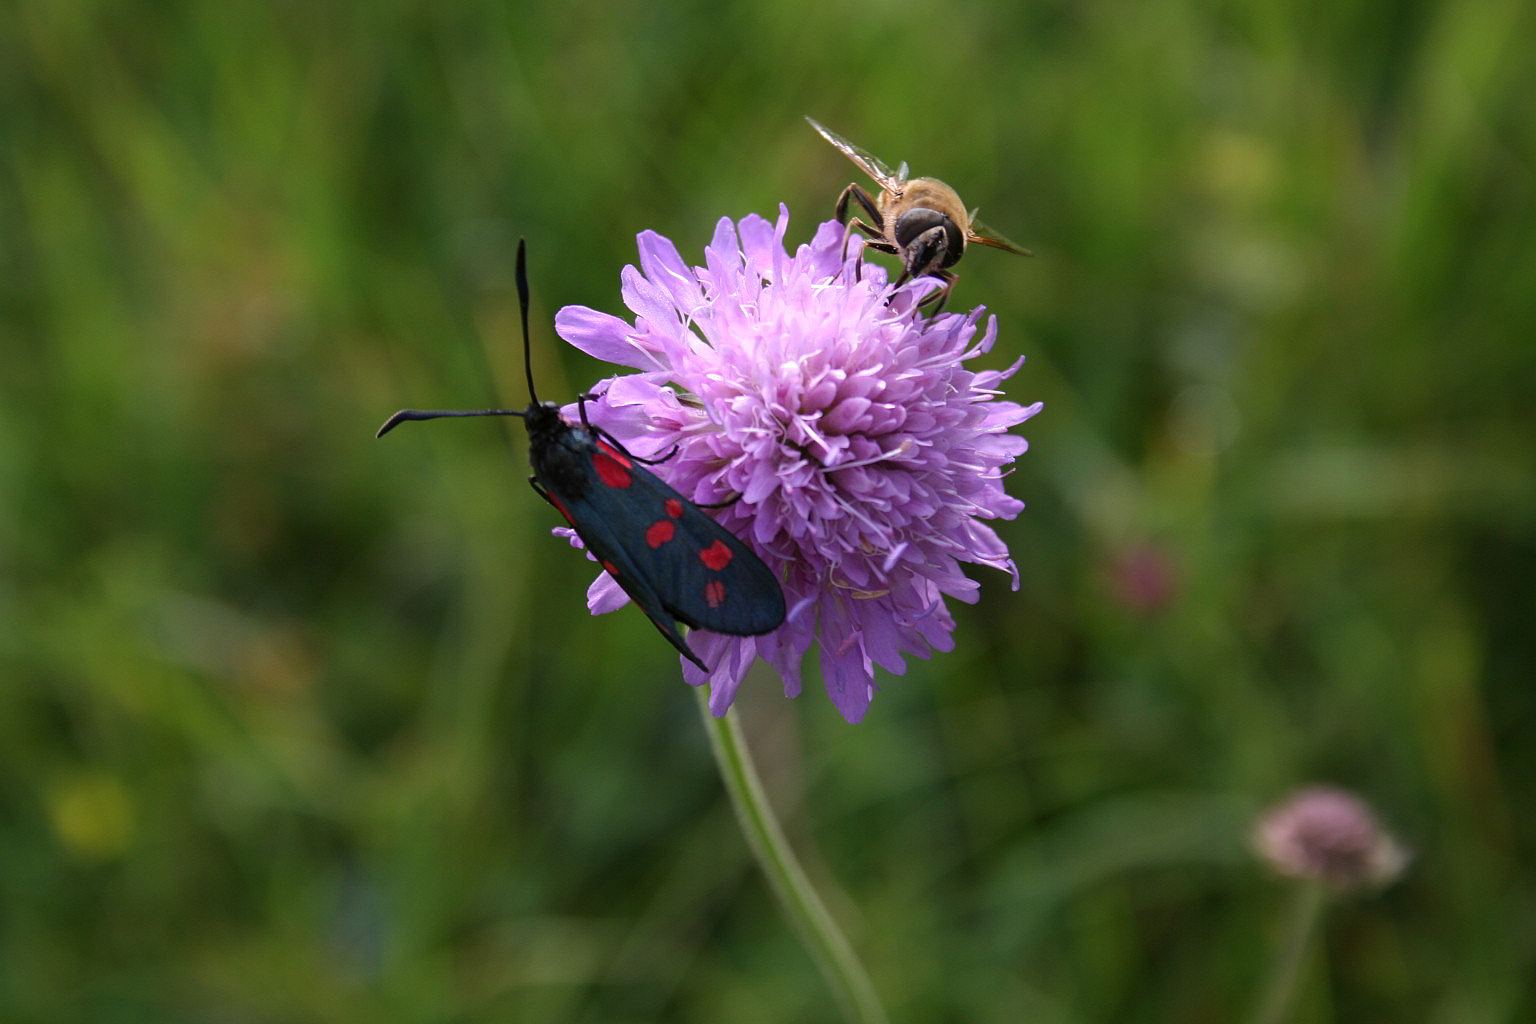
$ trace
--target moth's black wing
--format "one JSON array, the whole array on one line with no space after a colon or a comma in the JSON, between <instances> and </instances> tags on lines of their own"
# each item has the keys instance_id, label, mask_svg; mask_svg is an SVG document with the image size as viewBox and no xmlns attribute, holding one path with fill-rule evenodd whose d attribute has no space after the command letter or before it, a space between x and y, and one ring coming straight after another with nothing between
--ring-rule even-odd
<instances>
[{"instance_id":1,"label":"moth's black wing","mask_svg":"<svg viewBox=\"0 0 1536 1024\"><path fill-rule=\"evenodd\" d=\"M661 596L664 608L692 627L730 635L755 635L770 632L782 624L787 613L782 588L773 571L740 539L653 474L638 468L633 489L641 503L654 511L643 542L634 549L633 558Z\"/></svg>"},{"instance_id":2,"label":"moth's black wing","mask_svg":"<svg viewBox=\"0 0 1536 1024\"><path fill-rule=\"evenodd\" d=\"M745 544L659 478L601 441L587 456L594 461L589 485L573 496L542 492L570 523L587 548L676 649L707 671L677 628L677 623L730 635L756 635L772 631L784 621L785 603L781 586L771 570Z\"/></svg>"}]
</instances>

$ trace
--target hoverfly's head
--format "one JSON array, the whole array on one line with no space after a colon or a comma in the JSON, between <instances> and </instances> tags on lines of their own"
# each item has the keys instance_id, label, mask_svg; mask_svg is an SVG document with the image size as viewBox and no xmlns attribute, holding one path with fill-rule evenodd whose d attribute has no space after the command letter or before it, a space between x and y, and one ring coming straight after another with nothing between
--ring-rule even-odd
<instances>
[{"instance_id":1,"label":"hoverfly's head","mask_svg":"<svg viewBox=\"0 0 1536 1024\"><path fill-rule=\"evenodd\" d=\"M894 226L895 241L902 251L905 271L914 278L949 268L959 260L965 248L965 235L952 218L936 210L924 207L916 207L899 216Z\"/></svg>"}]
</instances>

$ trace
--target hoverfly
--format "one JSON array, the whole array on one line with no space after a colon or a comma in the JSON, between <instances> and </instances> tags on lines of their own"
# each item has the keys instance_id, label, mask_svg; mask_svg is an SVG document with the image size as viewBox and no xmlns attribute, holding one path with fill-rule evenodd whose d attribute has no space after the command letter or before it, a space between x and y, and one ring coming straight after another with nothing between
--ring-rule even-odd
<instances>
[{"instance_id":1,"label":"hoverfly","mask_svg":"<svg viewBox=\"0 0 1536 1024\"><path fill-rule=\"evenodd\" d=\"M926 275L939 278L945 286L922 300L943 303L957 276L949 269L959 261L968 243L980 244L1023 255L1034 255L1003 237L976 219L974 210L968 211L953 188L934 177L908 178L908 165L903 161L894 172L873 155L808 117L806 121L880 186L879 196L872 196L855 182L848 185L839 197L835 213L837 219L868 238L867 247L900 257L904 270L895 283L897 287L909 279ZM873 224L849 216L850 201L857 203Z\"/></svg>"}]
</instances>

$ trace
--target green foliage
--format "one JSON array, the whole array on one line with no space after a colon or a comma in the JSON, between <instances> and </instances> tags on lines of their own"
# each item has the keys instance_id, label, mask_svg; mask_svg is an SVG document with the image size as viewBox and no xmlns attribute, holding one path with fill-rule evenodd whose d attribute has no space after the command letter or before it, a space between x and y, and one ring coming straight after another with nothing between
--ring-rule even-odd
<instances>
[{"instance_id":1,"label":"green foliage","mask_svg":"<svg viewBox=\"0 0 1536 1024\"><path fill-rule=\"evenodd\" d=\"M791 207L791 239L807 239L854 171L802 121L807 112L885 157L948 180L1036 260L983 251L966 259L953 304L986 303L1001 322L997 366L1028 353L1010 397L1047 401L1010 488L1032 507L1004 529L1025 577L1017 594L995 573L960 618L956 650L889 678L866 723L848 728L816 689L786 703L769 677L748 681L742 715L794 839L821 874L896 1021L1232 1021L1247 1009L1273 948L1285 895L1243 848L1252 813L1296 784L1326 779L1365 794L1417 853L1397 888L1338 906L1301 998L1305 1020L1491 1022L1536 1016L1533 695L1536 250L1531 9L1522 3L1126 4L329 4L23 0L0 11L0 998L0 1018L16 1022L829 1021L836 1011L749 864L669 649L638 614L585 615L589 565L547 534L554 518L524 484L526 456L487 421L370 434L394 408L523 402L511 269L517 236L529 236L541 390L570 396L607 370L557 344L548 323L567 302L620 311L617 274L647 227L699 258L716 218Z\"/></svg>"}]
</instances>

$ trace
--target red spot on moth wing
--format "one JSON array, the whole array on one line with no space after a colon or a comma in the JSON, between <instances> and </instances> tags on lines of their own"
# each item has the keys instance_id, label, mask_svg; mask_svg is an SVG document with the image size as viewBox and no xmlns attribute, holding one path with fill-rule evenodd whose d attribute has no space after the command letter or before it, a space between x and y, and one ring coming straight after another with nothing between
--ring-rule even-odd
<instances>
[{"instance_id":1,"label":"red spot on moth wing","mask_svg":"<svg viewBox=\"0 0 1536 1024\"><path fill-rule=\"evenodd\" d=\"M723 570L733 557L733 552L722 540L716 539L710 546L700 551L698 557L708 568L717 571Z\"/></svg>"},{"instance_id":2,"label":"red spot on moth wing","mask_svg":"<svg viewBox=\"0 0 1536 1024\"><path fill-rule=\"evenodd\" d=\"M654 550L674 538L676 528L672 522L664 519L652 523L646 530L646 542Z\"/></svg>"},{"instance_id":3,"label":"red spot on moth wing","mask_svg":"<svg viewBox=\"0 0 1536 1024\"><path fill-rule=\"evenodd\" d=\"M597 445L600 451L608 455L623 468L632 468L632 461L622 453L607 442L602 440L598 440Z\"/></svg>"},{"instance_id":4,"label":"red spot on moth wing","mask_svg":"<svg viewBox=\"0 0 1536 1024\"><path fill-rule=\"evenodd\" d=\"M684 511L684 506L682 501L676 498L670 498L665 501L664 506L667 515L675 519L680 519Z\"/></svg>"},{"instance_id":5,"label":"red spot on moth wing","mask_svg":"<svg viewBox=\"0 0 1536 1024\"><path fill-rule=\"evenodd\" d=\"M705 598L710 608L718 608L725 603L725 588L722 580L713 580L705 586Z\"/></svg>"},{"instance_id":6,"label":"red spot on moth wing","mask_svg":"<svg viewBox=\"0 0 1536 1024\"><path fill-rule=\"evenodd\" d=\"M604 560L600 563L605 571L616 579L618 578L618 569L612 562Z\"/></svg>"},{"instance_id":7,"label":"red spot on moth wing","mask_svg":"<svg viewBox=\"0 0 1536 1024\"><path fill-rule=\"evenodd\" d=\"M605 446L601 446L599 450L593 457L594 467L601 482L609 487L622 489L631 486L632 476L629 470L630 462Z\"/></svg>"}]
</instances>

